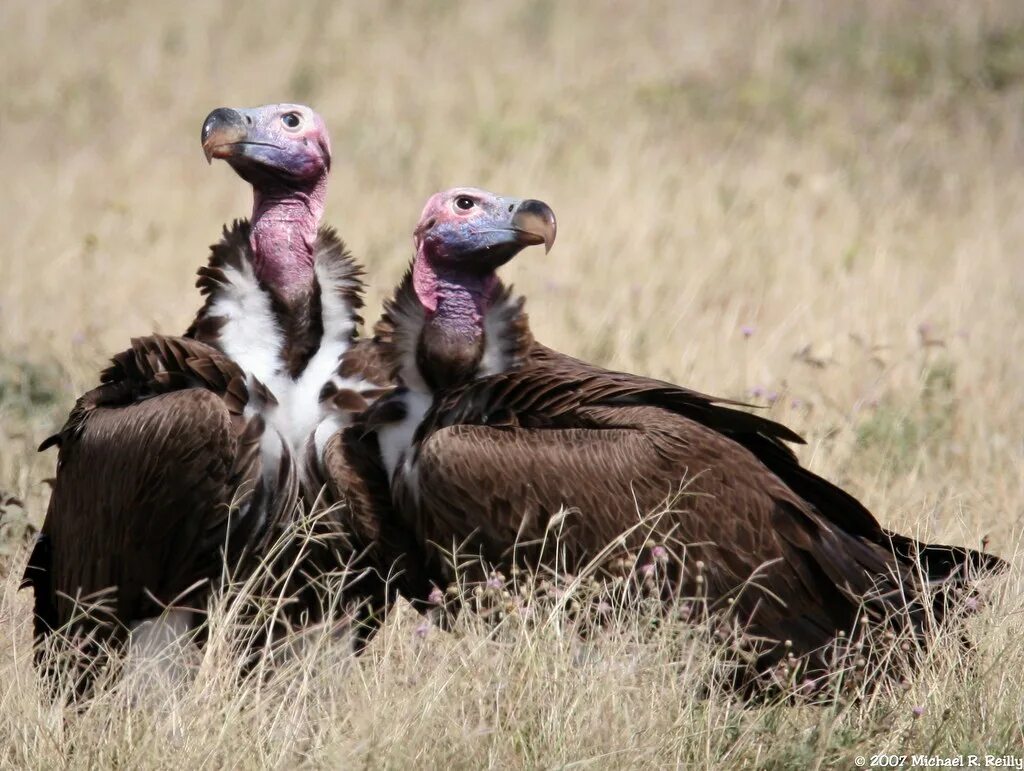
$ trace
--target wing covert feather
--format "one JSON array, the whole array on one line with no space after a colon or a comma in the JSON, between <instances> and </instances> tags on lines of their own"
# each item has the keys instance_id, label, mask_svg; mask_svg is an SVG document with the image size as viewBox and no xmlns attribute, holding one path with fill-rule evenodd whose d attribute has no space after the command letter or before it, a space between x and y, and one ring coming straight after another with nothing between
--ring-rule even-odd
<instances>
[{"instance_id":1,"label":"wing covert feather","mask_svg":"<svg viewBox=\"0 0 1024 771\"><path fill-rule=\"evenodd\" d=\"M133 340L131 348L116 356L101 378L102 385L80 398L62 431L43 445L59 445L57 476L39 544L26 572L26 581L36 589L38 632L64 625L72 616L76 597L95 609L97 617L123 624L159 613L163 604L196 601L205 584L223 570L225 543L237 549L245 538L230 538L252 518L233 515L231 503L239 486L250 490L260 475L261 461L258 445L264 428L260 418L246 419L241 412L248 397L243 375L236 365L213 348L192 340L154 336Z\"/></svg>"}]
</instances>

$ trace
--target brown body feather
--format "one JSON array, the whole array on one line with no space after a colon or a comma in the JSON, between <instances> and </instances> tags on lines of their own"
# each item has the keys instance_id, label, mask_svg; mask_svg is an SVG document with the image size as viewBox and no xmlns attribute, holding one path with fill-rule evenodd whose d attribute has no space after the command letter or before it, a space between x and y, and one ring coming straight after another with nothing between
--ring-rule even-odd
<instances>
[{"instance_id":1,"label":"brown body feather","mask_svg":"<svg viewBox=\"0 0 1024 771\"><path fill-rule=\"evenodd\" d=\"M206 596L225 570L237 576L249 569L292 520L303 491L308 505L319 496L325 466L321 465L322 446L348 423L351 412L365 407L380 392L381 378L376 349L354 341L362 290L361 270L331 230L321 229L313 251L317 278L309 294L287 302L255 278L247 222L236 222L212 248L209 264L200 270L197 284L207 299L184 338L152 337L136 339L101 375L101 386L80 397L63 429L40 447L59 446L58 470L46 519L24 577L35 590L36 630L40 636L73 623L70 631L101 639L120 640L135 621L158 615L167 604L201 610ZM318 574L349 565L338 529L350 517L349 493L359 502L359 476L336 458L329 467L339 478L327 503L337 503L337 514L322 518L317 540L306 549L291 589L301 596L294 610L306 621L325 614L313 592L305 590ZM301 430L297 439L289 434L298 422ZM83 607L92 609L91 617L80 617Z\"/></svg>"},{"instance_id":2,"label":"brown body feather","mask_svg":"<svg viewBox=\"0 0 1024 771\"><path fill-rule=\"evenodd\" d=\"M25 579L35 587L36 631L40 634L63 627L87 607L95 617L79 619L76 630L104 626L103 636L120 637L132 621L160 614L164 606L197 607L223 569L225 544L231 544L230 564L239 563L244 549L253 547L288 509L274 500L294 496L294 480L267 490L258 447L266 427L260 416L243 414L250 395L243 372L219 351L193 340L156 336L133 340L132 348L118 355L102 376L102 384L79 399L62 431L42 446L59 445L58 469L48 513ZM244 494L234 511L231 503L240 487Z\"/></svg>"},{"instance_id":3,"label":"brown body feather","mask_svg":"<svg viewBox=\"0 0 1024 771\"><path fill-rule=\"evenodd\" d=\"M395 506L425 555L429 578L440 584L452 578L445 552L453 547L507 571L516 560L534 566L555 559L549 545L557 531L562 569L574 572L585 568L613 542L635 555L660 545L671 554L671 593L705 597L713 608L726 608L750 635L767 639L754 670L763 671L788 652L805 655L814 672L829 666L822 651L864 614L876 627L924 640L930 624L971 595L969 579L979 571L1003 568L999 558L966 548L922 544L888 531L854 498L801 466L785 443L803 441L782 425L737 408L736 404L653 379L604 370L534 343L521 307L506 302L496 310L504 320L489 325L480 347L504 352L504 370L435 390L406 455L391 473ZM416 298L406 285L399 289L378 329L387 357L409 388L423 387L413 364L431 355L417 327L424 315L415 309ZM401 392L376 404L363 419L378 430L405 418ZM925 584L939 584L926 609Z\"/></svg>"}]
</instances>

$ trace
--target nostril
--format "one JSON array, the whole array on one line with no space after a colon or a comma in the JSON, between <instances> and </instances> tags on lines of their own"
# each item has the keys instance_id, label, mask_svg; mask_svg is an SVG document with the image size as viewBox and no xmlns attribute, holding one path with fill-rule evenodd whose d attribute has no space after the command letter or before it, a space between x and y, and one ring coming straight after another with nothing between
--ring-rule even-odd
<instances>
[{"instance_id":1,"label":"nostril","mask_svg":"<svg viewBox=\"0 0 1024 771\"><path fill-rule=\"evenodd\" d=\"M253 120L251 116L246 115L244 117L246 125L250 126L253 124Z\"/></svg>"},{"instance_id":2,"label":"nostril","mask_svg":"<svg viewBox=\"0 0 1024 771\"><path fill-rule=\"evenodd\" d=\"M510 204L508 208L508 212L511 213L513 212L514 208L514 204Z\"/></svg>"}]
</instances>

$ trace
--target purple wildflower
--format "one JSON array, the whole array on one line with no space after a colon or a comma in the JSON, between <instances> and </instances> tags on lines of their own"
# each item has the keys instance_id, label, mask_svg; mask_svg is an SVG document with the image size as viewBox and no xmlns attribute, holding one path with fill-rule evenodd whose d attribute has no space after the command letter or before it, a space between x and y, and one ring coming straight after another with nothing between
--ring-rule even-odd
<instances>
[{"instance_id":1,"label":"purple wildflower","mask_svg":"<svg viewBox=\"0 0 1024 771\"><path fill-rule=\"evenodd\" d=\"M802 682L800 686L801 691L806 694L812 694L819 690L821 683L813 678L807 677Z\"/></svg>"},{"instance_id":2,"label":"purple wildflower","mask_svg":"<svg viewBox=\"0 0 1024 771\"><path fill-rule=\"evenodd\" d=\"M444 600L444 594L439 588L435 586L431 591L428 597L428 601L432 604L437 605L441 605Z\"/></svg>"},{"instance_id":3,"label":"purple wildflower","mask_svg":"<svg viewBox=\"0 0 1024 771\"><path fill-rule=\"evenodd\" d=\"M428 634L431 628L429 623L425 622L416 627L414 631L415 636L421 639L425 638Z\"/></svg>"},{"instance_id":4,"label":"purple wildflower","mask_svg":"<svg viewBox=\"0 0 1024 771\"><path fill-rule=\"evenodd\" d=\"M668 558L668 550L663 546L659 545L652 548L651 554L653 559L658 562L667 562Z\"/></svg>"},{"instance_id":5,"label":"purple wildflower","mask_svg":"<svg viewBox=\"0 0 1024 771\"><path fill-rule=\"evenodd\" d=\"M914 717L917 718L921 717L925 711L925 705L919 705L913 707L911 711Z\"/></svg>"},{"instance_id":6,"label":"purple wildflower","mask_svg":"<svg viewBox=\"0 0 1024 771\"><path fill-rule=\"evenodd\" d=\"M749 324L745 324L740 327L740 330L744 338L750 338L755 332L757 328L753 325Z\"/></svg>"}]
</instances>

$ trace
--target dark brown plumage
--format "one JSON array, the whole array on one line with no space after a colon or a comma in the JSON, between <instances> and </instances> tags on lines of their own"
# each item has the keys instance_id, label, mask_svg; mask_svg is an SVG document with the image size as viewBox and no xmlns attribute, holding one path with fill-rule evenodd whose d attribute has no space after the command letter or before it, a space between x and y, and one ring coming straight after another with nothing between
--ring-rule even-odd
<instances>
[{"instance_id":1,"label":"dark brown plumage","mask_svg":"<svg viewBox=\"0 0 1024 771\"><path fill-rule=\"evenodd\" d=\"M522 306L502 285L491 282L474 327L454 327L465 350L450 358L450 343L436 347L423 329L447 322L426 304L444 305L420 288L434 284L407 276L378 326L378 337L405 388L374 406L363 419L378 433L398 515L414 533L431 580L441 585L453 578L445 553L453 548L507 572L515 562L549 565L557 558L551 543L557 533L560 568L573 573L627 551L648 560L654 547L669 555L667 593L705 599L760 642L750 671L761 674L789 653L803 658L807 674L822 674L832 663L827 650L839 633L851 633L862 616L872 633L886 631L926 642L934 621L962 616L976 574L1005 567L999 558L971 549L921 543L887 531L856 499L802 467L785 443L803 440L780 424L739 409L740 405L649 378L604 370L534 343ZM481 210L478 227L491 242L509 214L480 191L471 191ZM434 270L421 242L415 265L420 274ZM479 363L469 377L448 361ZM443 213L451 200L471 194L458 190L437 202ZM465 292L449 274L447 292ZM469 286L481 284L479 272L469 274ZM445 267L453 261L452 249L444 252ZM458 373L439 383L438 373ZM472 244L462 228L458 238ZM461 258L471 265L474 251Z\"/></svg>"},{"instance_id":2,"label":"dark brown plumage","mask_svg":"<svg viewBox=\"0 0 1024 771\"><path fill-rule=\"evenodd\" d=\"M193 625L201 622L206 598L225 572L243 578L293 522L304 494L306 510L318 497L325 478L320 460L325 443L381 392L344 355L355 341L356 309L361 306L361 272L332 231L323 228L314 247L317 301L303 310L279 297L254 276L246 221L226 230L197 282L207 300L184 338L153 336L134 340L101 376L101 385L79 399L62 431L44 442L40 449L59 446L58 468L47 516L24 576L35 590L35 631L41 638L58 629L108 643L123 640L130 627L171 607L184 609ZM350 567L354 561L343 529L350 514L347 484L358 485L358 476L335 461L331 470L344 477L328 500L336 508L316 520L312 539L298 551L285 549L279 559L294 578L283 589L296 597L287 614L292 623L318 621L327 613L320 604L318 576ZM351 599L374 596L374 590L361 588ZM377 375L363 351L367 374Z\"/></svg>"},{"instance_id":3,"label":"dark brown plumage","mask_svg":"<svg viewBox=\"0 0 1024 771\"><path fill-rule=\"evenodd\" d=\"M346 478L323 500L325 447L382 391L372 349L355 341L362 299L362 272L333 230L320 226L330 165L330 145L323 120L307 106L286 104L243 110L219 108L206 117L200 136L207 159L222 158L253 187L253 221L237 221L211 249L209 264L200 269L197 285L206 300L184 338L139 338L102 376L102 386L81 397L62 431L42 445L61 447L54 490L41 535L26 570L26 582L35 588L37 633L42 637L60 628L101 641L119 641L137 627L141 638L160 640L198 625L204 616L206 596L225 573L244 577L258 562L270 572L275 592L292 596L282 626L319 621L336 608L323 605L320 590L326 576L350 566L352 549L342 527L351 518ZM311 519L311 539L294 538L268 556L281 533L307 524L297 517L320 500L335 506ZM351 471L334 461L331 470L358 484ZM372 594L363 581L353 600Z\"/></svg>"},{"instance_id":4,"label":"dark brown plumage","mask_svg":"<svg viewBox=\"0 0 1024 771\"><path fill-rule=\"evenodd\" d=\"M358 421L355 425L335 434L327 444L322 463L330 497L337 507L331 513L331 522L336 524L345 545L350 575L347 593L357 604L356 649L361 649L376 633L396 598L401 595L411 599L426 599L432 586L427 553L405 521L396 514L387 475L380 458L379 446L374 435L365 431Z\"/></svg>"},{"instance_id":5,"label":"dark brown plumage","mask_svg":"<svg viewBox=\"0 0 1024 771\"><path fill-rule=\"evenodd\" d=\"M200 607L213 579L219 577L224 561L223 548L230 543L229 564L239 563L242 549L254 547L288 512L297 484L292 467L283 463L281 473L264 478L258 443L267 427L261 417L243 415L249 396L243 372L219 351L193 340L155 336L133 340L132 348L118 355L101 377L102 384L79 399L63 429L40 447L59 446L58 472L46 520L25 575L35 588L36 632L41 635L63 627L76 615L76 602L92 610L96 618L79 620L72 632L94 627L98 621L108 621L102 637L121 638L132 621L158 615L166 606ZM232 513L231 502L241 488L240 507Z\"/></svg>"}]
</instances>

